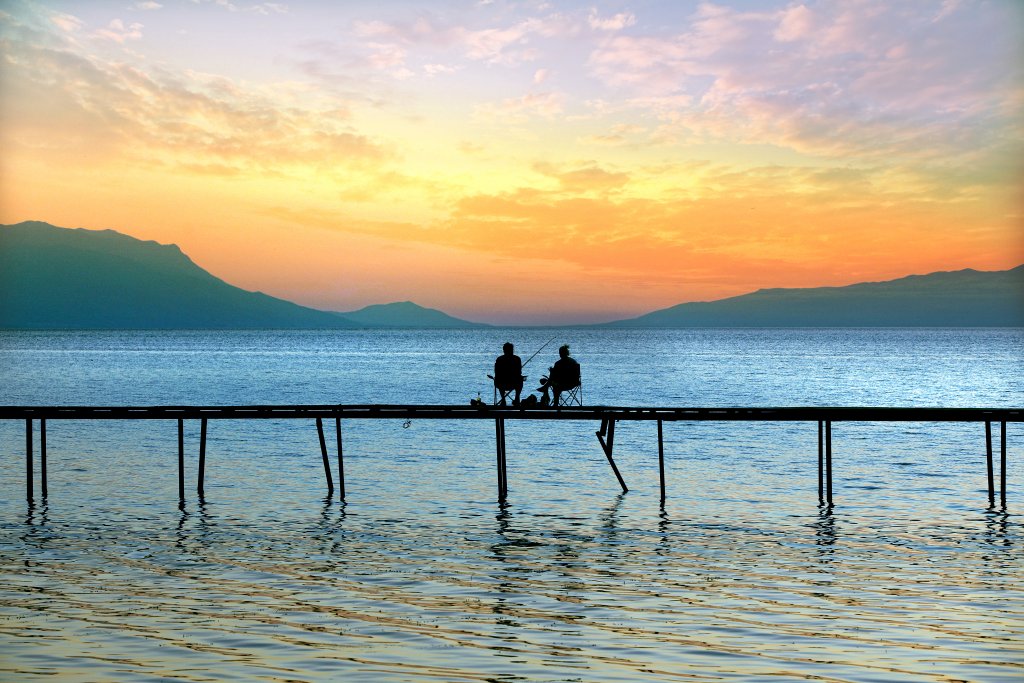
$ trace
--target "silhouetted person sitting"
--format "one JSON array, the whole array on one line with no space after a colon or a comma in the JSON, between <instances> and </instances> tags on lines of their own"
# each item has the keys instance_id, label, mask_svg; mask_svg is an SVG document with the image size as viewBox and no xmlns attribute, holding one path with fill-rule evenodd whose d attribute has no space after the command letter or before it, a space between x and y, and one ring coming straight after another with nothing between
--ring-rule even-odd
<instances>
[{"instance_id":1,"label":"silhouetted person sitting","mask_svg":"<svg viewBox=\"0 0 1024 683\"><path fill-rule=\"evenodd\" d=\"M513 354L514 348L512 342L506 342L503 346L503 355L498 357L495 362L493 379L495 387L502 393L501 405L505 405L504 393L512 390L516 391L513 405L519 405L522 388L525 379L522 374L522 362L519 356Z\"/></svg>"},{"instance_id":2,"label":"silhouetted person sitting","mask_svg":"<svg viewBox=\"0 0 1024 683\"><path fill-rule=\"evenodd\" d=\"M542 405L549 404L548 394L549 388L553 393L550 404L557 406L562 392L579 386L581 379L579 363L569 355L569 345L562 345L559 349L559 359L549 370L548 378L542 378L542 386L537 389L543 392Z\"/></svg>"}]
</instances>

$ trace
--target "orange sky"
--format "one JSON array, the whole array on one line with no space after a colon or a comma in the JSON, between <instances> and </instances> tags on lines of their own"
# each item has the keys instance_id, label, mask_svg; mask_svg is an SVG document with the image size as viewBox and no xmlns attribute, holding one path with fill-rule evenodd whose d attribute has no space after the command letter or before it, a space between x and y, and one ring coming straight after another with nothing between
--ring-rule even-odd
<instances>
[{"instance_id":1,"label":"orange sky","mask_svg":"<svg viewBox=\"0 0 1024 683\"><path fill-rule=\"evenodd\" d=\"M1024 78L1024 9L1016 2L893 3L889 2L570 3L524 2L381 3L109 2L18 2L0 8L0 223L41 220L65 227L112 228L137 237L178 244L196 263L233 284L333 311L407 299L469 319L498 323L587 323L630 316L685 301L715 299L766 287L833 285L959 268L1003 269L1024 263Z\"/></svg>"}]
</instances>

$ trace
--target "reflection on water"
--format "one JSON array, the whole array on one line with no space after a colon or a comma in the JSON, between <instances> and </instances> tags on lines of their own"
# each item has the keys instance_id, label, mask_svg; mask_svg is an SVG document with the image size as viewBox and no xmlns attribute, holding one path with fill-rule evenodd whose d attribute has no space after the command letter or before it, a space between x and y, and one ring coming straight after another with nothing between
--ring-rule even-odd
<instances>
[{"instance_id":1,"label":"reflection on water","mask_svg":"<svg viewBox=\"0 0 1024 683\"><path fill-rule=\"evenodd\" d=\"M11 677L65 672L92 678L202 678L206 672L241 680L324 679L343 674L346 680L669 680L685 676L846 680L996 680L1020 674L1019 626L1022 622L1020 526L1005 510L920 520L886 502L886 510L785 505L786 509L734 508L727 517L693 500L659 509L658 490L615 495L613 480L604 494L548 505L554 487L503 504L452 495L443 505L401 501L342 503L328 499L275 509L230 495L166 507L153 503L95 510L68 502L23 507L23 517L4 523L0 556L3 574L0 671Z\"/></svg>"},{"instance_id":2,"label":"reflection on water","mask_svg":"<svg viewBox=\"0 0 1024 683\"><path fill-rule=\"evenodd\" d=\"M177 423L48 423L50 496L29 505L24 501L22 424L0 427L0 680L28 680L54 675L73 680L617 681L674 680L1000 681L1024 676L1021 523L1011 507L1021 500L1019 450L1024 430L1010 424L1009 508L988 508L983 441L976 425L845 425L834 441L836 506L817 505L816 425L665 424L667 500L660 501L656 438L650 425L619 425L615 458L631 490L622 495L588 424L508 424L509 500L496 503L492 424L425 422L346 424L347 502L326 499L315 427L296 421L211 424L205 498L177 499ZM895 386L956 385L961 404L981 403L998 386L1004 403L1020 402L1011 348L998 337L951 336L963 357L944 360L942 334L917 332L913 354L888 337L807 338L791 332L767 341L748 331L716 338L685 333L582 339L573 349L603 349L592 365L623 363L640 345L676 359L642 398L657 404L707 385L719 393L694 403L883 403ZM180 398L188 387L229 404L268 396L312 378L388 401L367 336L330 348L333 338L287 334L274 339L173 335L161 356L162 337L146 334L146 354L102 356L103 343L87 335L85 363L56 371L23 355L3 362L10 396L44 396L56 385L84 403L115 403L134 392ZM397 336L379 342L399 356L427 351L427 386L451 386L450 368L434 361L466 343L463 336ZM849 380L823 375L822 343L845 349ZM628 395L636 375L611 388L597 371L587 395ZM212 361L199 353L186 379L178 371L184 347L216 346ZM52 353L75 357L75 343L58 335ZM198 454L188 452L185 470L194 476ZM188 443L196 444L197 424L186 424ZM266 372L253 377L254 353ZM898 360L886 377L885 358Z\"/></svg>"},{"instance_id":3,"label":"reflection on water","mask_svg":"<svg viewBox=\"0 0 1024 683\"><path fill-rule=\"evenodd\" d=\"M820 551L821 558L827 558L831 553L836 541L835 521L833 513L833 505L829 504L819 503L818 508L818 517L815 523L815 541Z\"/></svg>"}]
</instances>

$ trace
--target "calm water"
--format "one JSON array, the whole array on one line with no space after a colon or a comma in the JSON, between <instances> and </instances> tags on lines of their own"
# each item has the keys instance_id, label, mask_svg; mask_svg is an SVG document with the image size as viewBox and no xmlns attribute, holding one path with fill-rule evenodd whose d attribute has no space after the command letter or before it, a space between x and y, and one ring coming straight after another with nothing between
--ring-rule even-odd
<instances>
[{"instance_id":1,"label":"calm water","mask_svg":"<svg viewBox=\"0 0 1024 683\"><path fill-rule=\"evenodd\" d=\"M1009 425L1009 510L987 510L982 425L834 424L835 509L817 507L816 424L665 424L669 501L659 508L655 425L619 423L615 458L631 490L622 496L588 423L507 423L510 501L497 504L492 424L482 422L345 422L347 504L326 500L315 425L299 421L210 423L205 503L189 490L184 508L177 507L176 423L48 422L49 499L28 507L24 499L24 423L0 422L0 680L25 680L57 674L65 680L614 681L666 680L1007 681L1024 678L1024 535L1021 524L1024 426ZM0 333L0 404L464 403L489 388L484 377L508 337L524 358L551 337L549 329L458 332ZM656 405L853 405L1021 407L1024 403L1024 330L564 331L557 333L582 363L586 403ZM199 425L186 426L188 489L194 489ZM556 357L554 342L527 368L530 386Z\"/></svg>"}]
</instances>

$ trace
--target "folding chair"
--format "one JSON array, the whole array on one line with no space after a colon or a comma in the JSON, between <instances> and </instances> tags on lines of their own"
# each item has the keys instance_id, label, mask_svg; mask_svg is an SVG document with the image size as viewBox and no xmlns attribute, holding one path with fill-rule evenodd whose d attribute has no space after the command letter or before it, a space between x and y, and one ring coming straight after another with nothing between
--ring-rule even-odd
<instances>
[{"instance_id":1,"label":"folding chair","mask_svg":"<svg viewBox=\"0 0 1024 683\"><path fill-rule=\"evenodd\" d=\"M496 405L503 403L511 404L514 399L515 392L515 388L505 389L499 389L495 384L494 389L494 393L493 404Z\"/></svg>"},{"instance_id":2,"label":"folding chair","mask_svg":"<svg viewBox=\"0 0 1024 683\"><path fill-rule=\"evenodd\" d=\"M582 382L581 369L578 363L573 366L575 371L574 375L567 377L561 377L560 380L572 385L560 387L557 399L552 407L569 406L582 406ZM556 378L556 387L558 386L558 382Z\"/></svg>"},{"instance_id":3,"label":"folding chair","mask_svg":"<svg viewBox=\"0 0 1024 683\"><path fill-rule=\"evenodd\" d=\"M559 395L556 406L583 406L583 401L582 378L574 387L563 389Z\"/></svg>"},{"instance_id":4,"label":"folding chair","mask_svg":"<svg viewBox=\"0 0 1024 683\"><path fill-rule=\"evenodd\" d=\"M499 389L495 383L494 387L493 398L493 405L498 405L503 403L512 404L516 391L515 387L507 389ZM494 380L494 376L488 373L487 377L493 381ZM522 379L524 383L527 377L523 374Z\"/></svg>"}]
</instances>

